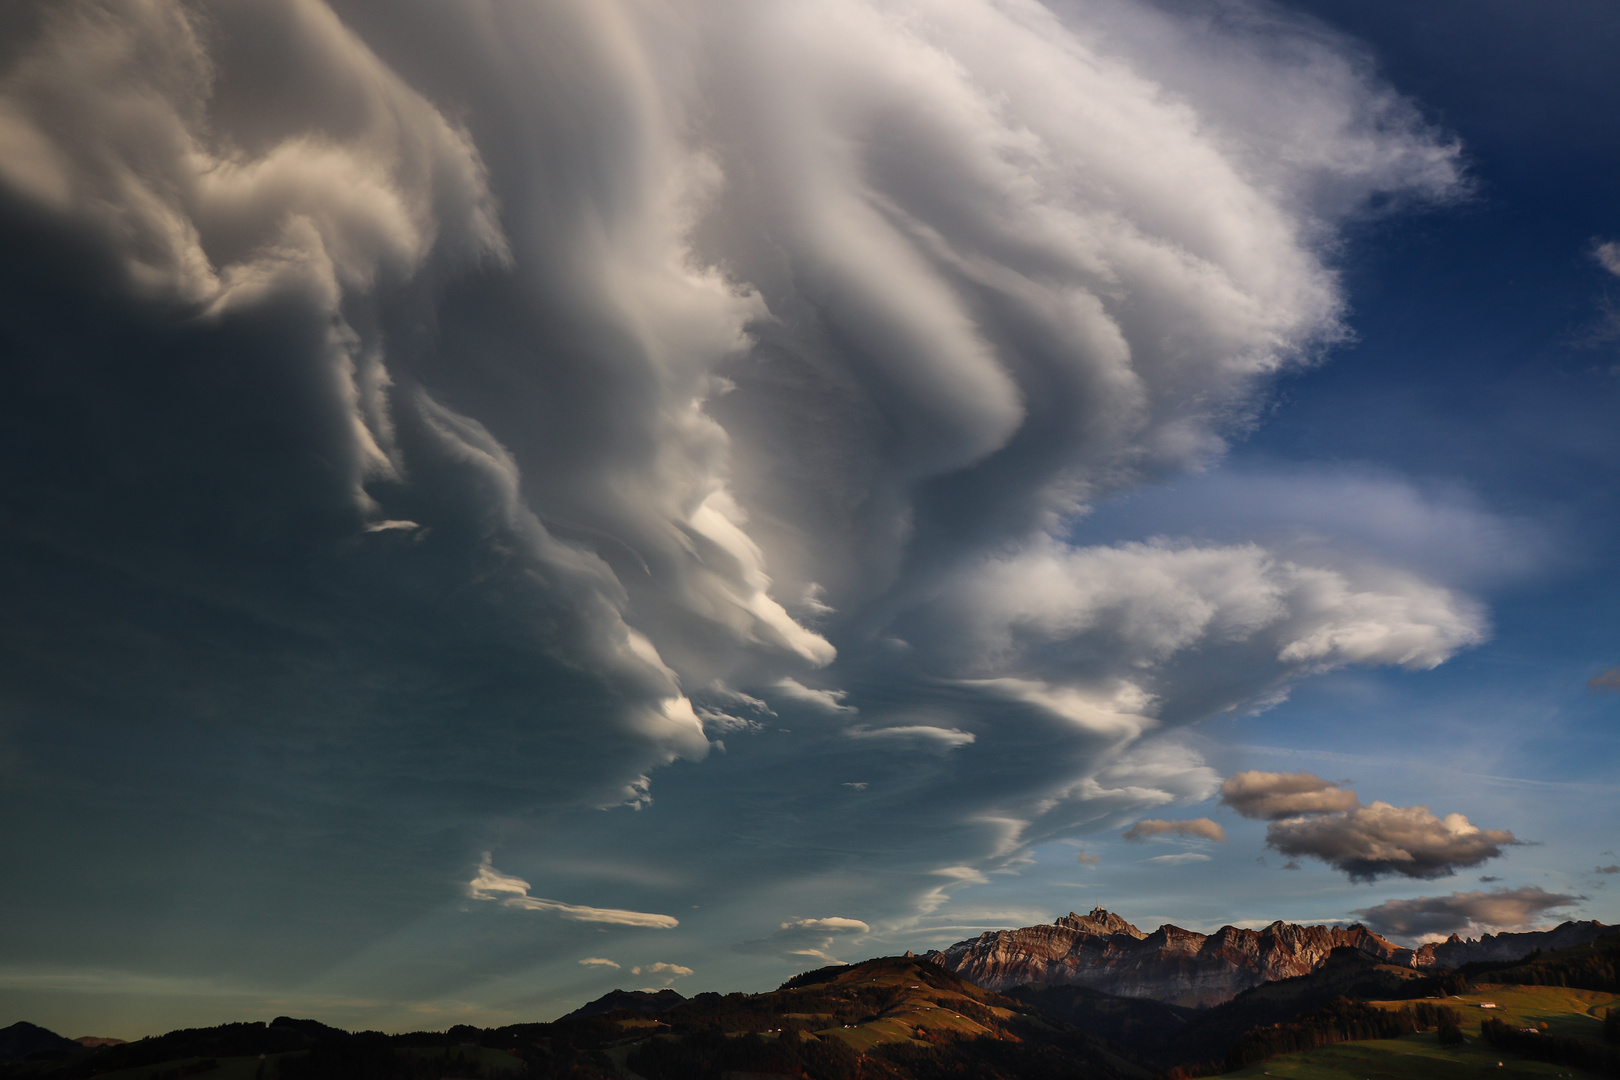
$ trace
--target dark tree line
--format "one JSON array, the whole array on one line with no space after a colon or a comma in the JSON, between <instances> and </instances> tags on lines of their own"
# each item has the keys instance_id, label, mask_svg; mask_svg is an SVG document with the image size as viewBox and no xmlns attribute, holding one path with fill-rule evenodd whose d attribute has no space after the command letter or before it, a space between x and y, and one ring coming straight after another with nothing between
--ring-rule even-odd
<instances>
[{"instance_id":1,"label":"dark tree line","mask_svg":"<svg viewBox=\"0 0 1620 1080\"><path fill-rule=\"evenodd\" d=\"M1339 999L1323 1009L1291 1022L1253 1030L1240 1037L1228 1053L1223 1068L1229 1071L1285 1054L1307 1051L1342 1042L1393 1038L1436 1027L1456 1029L1460 1039L1460 1019L1454 1008L1421 1001L1398 1009L1379 1008L1362 1001Z\"/></svg>"},{"instance_id":2,"label":"dark tree line","mask_svg":"<svg viewBox=\"0 0 1620 1080\"><path fill-rule=\"evenodd\" d=\"M772 1073L814 1077L818 1080L861 1080L870 1073L862 1070L861 1055L837 1039L825 1039L791 1030L782 1032L779 1038L767 1040L752 1032L732 1036L716 1028L678 1037L662 1037L649 1040L630 1055L626 1063L631 1070L651 1080L701 1080L728 1072Z\"/></svg>"},{"instance_id":3,"label":"dark tree line","mask_svg":"<svg viewBox=\"0 0 1620 1080\"><path fill-rule=\"evenodd\" d=\"M1620 1050L1584 1039L1553 1035L1531 1029L1517 1027L1504 1021L1487 1018L1481 1025L1482 1038L1491 1046L1547 1062L1574 1067L1613 1077L1620 1077Z\"/></svg>"},{"instance_id":4,"label":"dark tree line","mask_svg":"<svg viewBox=\"0 0 1620 1080\"><path fill-rule=\"evenodd\" d=\"M1450 977L1455 980L1507 984L1557 986L1620 994L1620 935L1611 935L1583 945L1547 953L1537 950L1523 960L1507 964L1466 964Z\"/></svg>"}]
</instances>

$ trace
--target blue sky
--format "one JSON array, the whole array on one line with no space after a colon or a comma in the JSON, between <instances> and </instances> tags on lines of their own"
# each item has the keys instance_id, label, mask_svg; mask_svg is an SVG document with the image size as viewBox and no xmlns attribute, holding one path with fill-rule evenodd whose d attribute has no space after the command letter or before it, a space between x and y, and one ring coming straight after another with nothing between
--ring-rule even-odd
<instances>
[{"instance_id":1,"label":"blue sky","mask_svg":"<svg viewBox=\"0 0 1620 1080\"><path fill-rule=\"evenodd\" d=\"M15 885L0 897L0 1010L72 1034L121 1035L284 1013L385 1030L551 1018L616 986L752 991L824 963L925 948L1102 904L1143 927L1363 920L1404 941L1620 916L1616 477L1620 440L1620 210L1613 201L1620 17L1600 3L927 3L497 3L478 10L357 0L222 4L207 19L166 0L95 18L90 5L19 4L0 20L0 227L3 237L0 541L10 602L0 624L0 848Z\"/></svg>"}]
</instances>

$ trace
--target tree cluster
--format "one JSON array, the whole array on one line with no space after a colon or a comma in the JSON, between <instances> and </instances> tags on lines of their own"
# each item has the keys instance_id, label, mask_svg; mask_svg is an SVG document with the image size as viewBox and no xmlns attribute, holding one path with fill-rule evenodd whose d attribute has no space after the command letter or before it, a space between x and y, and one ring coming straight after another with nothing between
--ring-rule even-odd
<instances>
[{"instance_id":1,"label":"tree cluster","mask_svg":"<svg viewBox=\"0 0 1620 1080\"><path fill-rule=\"evenodd\" d=\"M1456 973L1466 979L1503 984L1559 986L1620 994L1620 935L1610 935L1584 945L1545 953L1537 950L1524 960L1512 964L1466 965Z\"/></svg>"},{"instance_id":2,"label":"tree cluster","mask_svg":"<svg viewBox=\"0 0 1620 1080\"><path fill-rule=\"evenodd\" d=\"M1241 1036L1228 1052L1223 1066L1228 1071L1285 1054L1311 1050L1336 1043L1374 1039L1389 1039L1439 1026L1460 1027L1460 1021L1454 1008L1421 1001L1398 1009L1382 1008L1351 999L1339 999L1326 1007L1292 1022L1252 1030Z\"/></svg>"},{"instance_id":3,"label":"tree cluster","mask_svg":"<svg viewBox=\"0 0 1620 1080\"><path fill-rule=\"evenodd\" d=\"M1620 1077L1620 1050L1589 1040L1548 1034L1534 1029L1524 1029L1504 1021L1488 1018L1481 1023L1481 1034L1486 1043L1494 1047L1555 1064L1564 1065L1611 1077Z\"/></svg>"}]
</instances>

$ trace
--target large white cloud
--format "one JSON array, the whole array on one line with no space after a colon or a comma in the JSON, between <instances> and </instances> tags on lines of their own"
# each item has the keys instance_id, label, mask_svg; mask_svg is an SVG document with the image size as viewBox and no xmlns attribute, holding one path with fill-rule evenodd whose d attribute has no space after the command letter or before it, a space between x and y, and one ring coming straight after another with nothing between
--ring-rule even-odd
<instances>
[{"instance_id":1,"label":"large white cloud","mask_svg":"<svg viewBox=\"0 0 1620 1080\"><path fill-rule=\"evenodd\" d=\"M276 882L339 820L344 866L405 866L395 920L453 891L476 851L544 863L531 823L571 807L650 803L662 764L708 756L717 824L688 803L692 875L771 888L840 858L892 868L885 892L928 906L1039 839L1214 791L1215 776L1196 755L1151 733L1279 699L1292 679L1348 663L1432 667L1485 634L1478 605L1397 565L1171 539L1076 547L1069 527L1097 499L1215 460L1263 402L1268 378L1339 340L1344 299L1327 260L1336 225L1377 198L1442 198L1459 186L1456 148L1433 136L1341 41L1246 6L1203 28L1130 2L1069 10L1022 0L728 0L698 7L660 0L446 5L429 0L230 0L199 12L174 0L86 3L30 4L0 78L0 223L7 231L6 323L15 345L0 412L18 455L42 466L6 478L5 552L19 583L0 656L39 731L51 716L225 762L266 789L220 800L266 848L229 857ZM528 897L529 872L479 886L502 903L610 925L664 926L651 886L629 882L601 909ZM780 815L728 816L760 783L714 762L704 729L756 744ZM813 954L854 925L792 924ZM93 831L107 816L88 804L53 827ZM112 785L106 799L155 808L151 793ZM370 854L427 835L396 862Z\"/></svg>"}]
</instances>

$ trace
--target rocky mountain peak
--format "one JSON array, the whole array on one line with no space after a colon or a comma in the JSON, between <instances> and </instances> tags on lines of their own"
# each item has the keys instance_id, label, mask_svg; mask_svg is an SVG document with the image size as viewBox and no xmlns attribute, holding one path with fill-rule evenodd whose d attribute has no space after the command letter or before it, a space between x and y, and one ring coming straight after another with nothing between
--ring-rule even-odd
<instances>
[{"instance_id":1,"label":"rocky mountain peak","mask_svg":"<svg viewBox=\"0 0 1620 1080\"><path fill-rule=\"evenodd\" d=\"M1030 983L1086 986L1119 996L1146 998L1177 1005L1201 1007L1220 1003L1260 983L1307 974L1321 966L1336 948L1353 948L1381 963L1406 967L1455 966L1475 960L1513 960L1528 954L1534 948L1556 948L1584 942L1611 930L1600 923L1566 923L1551 931L1489 935L1478 941L1451 940L1414 949L1402 948L1359 924L1348 926L1304 925L1275 921L1260 931L1225 925L1210 935L1166 924L1147 934L1100 906L1084 916L1072 912L1047 925L987 933L923 957L986 988L999 991Z\"/></svg>"},{"instance_id":2,"label":"rocky mountain peak","mask_svg":"<svg viewBox=\"0 0 1620 1080\"><path fill-rule=\"evenodd\" d=\"M1102 935L1125 934L1139 940L1148 936L1118 915L1110 912L1098 905L1088 915L1082 916L1072 911L1066 916L1062 916L1055 920L1053 925L1089 934Z\"/></svg>"}]
</instances>

